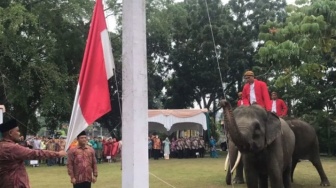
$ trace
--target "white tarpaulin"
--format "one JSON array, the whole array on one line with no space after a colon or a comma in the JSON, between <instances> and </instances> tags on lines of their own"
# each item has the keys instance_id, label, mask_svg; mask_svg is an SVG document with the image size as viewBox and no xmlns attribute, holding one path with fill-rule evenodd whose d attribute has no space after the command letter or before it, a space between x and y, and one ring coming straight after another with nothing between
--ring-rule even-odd
<instances>
[{"instance_id":1,"label":"white tarpaulin","mask_svg":"<svg viewBox=\"0 0 336 188\"><path fill-rule=\"evenodd\" d=\"M148 110L148 117L149 131L153 131L155 130L161 132L167 132L171 133L180 130L196 130L200 132L207 129L207 119L206 115L207 111L206 109L170 109L168 110Z\"/></svg>"}]
</instances>

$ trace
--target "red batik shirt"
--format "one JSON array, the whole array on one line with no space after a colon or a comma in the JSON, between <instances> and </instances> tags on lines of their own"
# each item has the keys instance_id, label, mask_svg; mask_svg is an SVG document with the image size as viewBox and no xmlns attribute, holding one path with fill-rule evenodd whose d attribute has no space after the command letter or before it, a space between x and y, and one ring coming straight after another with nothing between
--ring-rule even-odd
<instances>
[{"instance_id":1,"label":"red batik shirt","mask_svg":"<svg viewBox=\"0 0 336 188\"><path fill-rule=\"evenodd\" d=\"M42 159L51 158L55 158L60 157L58 152L49 151L45 150L33 150L22 146L10 140L4 139L0 141L0 188L30 188L28 176L24 164L24 160Z\"/></svg>"},{"instance_id":2,"label":"red batik shirt","mask_svg":"<svg viewBox=\"0 0 336 188\"><path fill-rule=\"evenodd\" d=\"M95 157L95 152L90 146L86 145L87 146L83 147L78 146L72 149L68 152L68 158L67 163L68 173L71 179L74 178L76 179L76 184L84 182L92 182L92 175L97 176L98 174L97 169L97 165Z\"/></svg>"}]
</instances>

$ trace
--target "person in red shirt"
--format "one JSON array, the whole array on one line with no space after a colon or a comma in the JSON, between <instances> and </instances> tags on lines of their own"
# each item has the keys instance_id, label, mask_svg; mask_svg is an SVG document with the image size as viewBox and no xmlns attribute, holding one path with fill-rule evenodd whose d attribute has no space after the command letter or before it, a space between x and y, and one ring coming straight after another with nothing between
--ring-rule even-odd
<instances>
[{"instance_id":1,"label":"person in red shirt","mask_svg":"<svg viewBox=\"0 0 336 188\"><path fill-rule=\"evenodd\" d=\"M0 188L29 188L30 186L27 172L24 164L24 160L33 160L52 158L58 158L66 156L66 151L61 151L57 152L45 150L34 150L27 147L22 146L18 144L21 140L20 137L20 133L17 121L14 118L8 121L0 124L0 131L3 137L0 141Z\"/></svg>"},{"instance_id":2,"label":"person in red shirt","mask_svg":"<svg viewBox=\"0 0 336 188\"><path fill-rule=\"evenodd\" d=\"M94 149L87 144L88 140L85 131L83 131L77 136L78 144L75 148L73 148L68 151L68 159L67 170L74 188L90 188L91 186L91 182L94 183L97 181L98 174L97 167L97 163Z\"/></svg>"},{"instance_id":3,"label":"person in red shirt","mask_svg":"<svg viewBox=\"0 0 336 188\"><path fill-rule=\"evenodd\" d=\"M242 105L246 105L248 104L244 104L243 100L242 99L242 92L239 92L238 95L237 107L241 106Z\"/></svg>"},{"instance_id":4,"label":"person in red shirt","mask_svg":"<svg viewBox=\"0 0 336 188\"><path fill-rule=\"evenodd\" d=\"M271 109L272 109L271 111L275 113L280 117L288 116L287 115L288 110L287 106L283 100L278 98L277 94L276 92L272 92L271 95L272 100L271 101Z\"/></svg>"},{"instance_id":5,"label":"person in red shirt","mask_svg":"<svg viewBox=\"0 0 336 188\"><path fill-rule=\"evenodd\" d=\"M242 94L242 98L244 105L258 104L259 105L266 109L267 111L271 111L271 107L270 98L267 86L265 82L255 79L254 74L252 71L248 71L244 73L244 78L246 82L246 83L243 88Z\"/></svg>"},{"instance_id":6,"label":"person in red shirt","mask_svg":"<svg viewBox=\"0 0 336 188\"><path fill-rule=\"evenodd\" d=\"M237 107L243 105L244 104L242 98L242 92L239 92L238 95Z\"/></svg>"}]
</instances>

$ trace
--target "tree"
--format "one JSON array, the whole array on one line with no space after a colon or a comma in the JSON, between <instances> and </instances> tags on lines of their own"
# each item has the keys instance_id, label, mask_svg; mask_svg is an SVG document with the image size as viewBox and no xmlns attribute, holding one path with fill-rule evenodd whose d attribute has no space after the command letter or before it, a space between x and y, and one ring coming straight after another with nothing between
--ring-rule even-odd
<instances>
[{"instance_id":1,"label":"tree","mask_svg":"<svg viewBox=\"0 0 336 188\"><path fill-rule=\"evenodd\" d=\"M321 1L312 1L311 4L299 7L293 6L288 6L288 12L289 16L285 23L273 22L269 22L262 26L260 37L265 43L264 47L261 47L258 53L259 60L265 66L272 66L272 74L274 78L275 87L279 90L283 90L286 97L290 99L288 102L293 106L292 112L295 117L304 117L312 122L321 130L328 129L322 132L330 132L333 123L321 123L324 122L331 122L325 113L335 121L335 102L336 96L335 83L333 77L336 73L334 69L335 65L335 53L336 41L334 36L336 32L335 27L335 14L336 2L329 0L323 0ZM328 146L332 141L329 133Z\"/></svg>"},{"instance_id":2,"label":"tree","mask_svg":"<svg viewBox=\"0 0 336 188\"><path fill-rule=\"evenodd\" d=\"M167 81L167 94L166 107L171 108L183 108L192 107L195 100L199 107L209 109L216 99L223 95L222 85L218 70L220 67L221 74L225 73L228 68L226 65L225 54L220 54L221 45L216 45L217 54L216 54L212 38L211 27L208 19L206 5L211 10L210 18L212 22L212 29L214 33L215 41L221 35L226 35L226 28L224 27L228 12L221 3L221 1L213 1L207 5L204 1L187 1L185 2L176 4L173 10L174 14L172 25L172 45L167 65L171 72L171 76ZM217 63L219 63L219 68Z\"/></svg>"},{"instance_id":3,"label":"tree","mask_svg":"<svg viewBox=\"0 0 336 188\"><path fill-rule=\"evenodd\" d=\"M9 111L21 124L21 130L25 136L27 132L36 133L39 127L38 122L36 118L38 114L46 117L46 124L51 127L57 127L59 123L68 119L71 109L72 94L76 85L77 76L74 72L78 74L81 61L79 54L83 54L84 36L89 24L83 20L88 20L88 12L92 12L92 2L87 2L83 3L79 1L64 2L52 1L29 1L17 0L10 3L2 2L0 10L0 72L2 80L0 84L2 93L1 99Z\"/></svg>"}]
</instances>

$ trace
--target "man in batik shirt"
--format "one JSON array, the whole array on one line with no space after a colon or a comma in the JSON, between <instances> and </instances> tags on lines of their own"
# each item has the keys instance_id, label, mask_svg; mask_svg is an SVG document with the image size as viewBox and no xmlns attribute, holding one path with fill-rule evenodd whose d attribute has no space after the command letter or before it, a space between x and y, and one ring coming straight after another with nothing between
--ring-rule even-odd
<instances>
[{"instance_id":1,"label":"man in batik shirt","mask_svg":"<svg viewBox=\"0 0 336 188\"><path fill-rule=\"evenodd\" d=\"M177 157L180 159L184 158L183 157L184 142L182 139L183 138L178 138L177 141L176 149L177 151Z\"/></svg>"},{"instance_id":2,"label":"man in batik shirt","mask_svg":"<svg viewBox=\"0 0 336 188\"><path fill-rule=\"evenodd\" d=\"M95 152L93 148L88 145L87 144L87 139L85 131L82 131L77 137L78 142L78 146L74 148L71 149L68 153L68 163L67 165L68 173L71 179L71 183L73 184L73 188L91 188L91 182L95 183L98 176L97 167L97 162L95 156Z\"/></svg>"},{"instance_id":3,"label":"man in batik shirt","mask_svg":"<svg viewBox=\"0 0 336 188\"><path fill-rule=\"evenodd\" d=\"M17 143L21 141L20 136L20 132L16 120L12 119L0 125L0 131L4 137L0 142L0 188L30 188L28 176L24 164L24 160L34 160L50 158L64 157L66 155L66 151L53 152L55 151L37 150L33 150L18 144Z\"/></svg>"},{"instance_id":4,"label":"man in batik shirt","mask_svg":"<svg viewBox=\"0 0 336 188\"><path fill-rule=\"evenodd\" d=\"M199 147L200 157L203 158L205 153L205 143L203 137L200 137L199 142Z\"/></svg>"}]
</instances>

